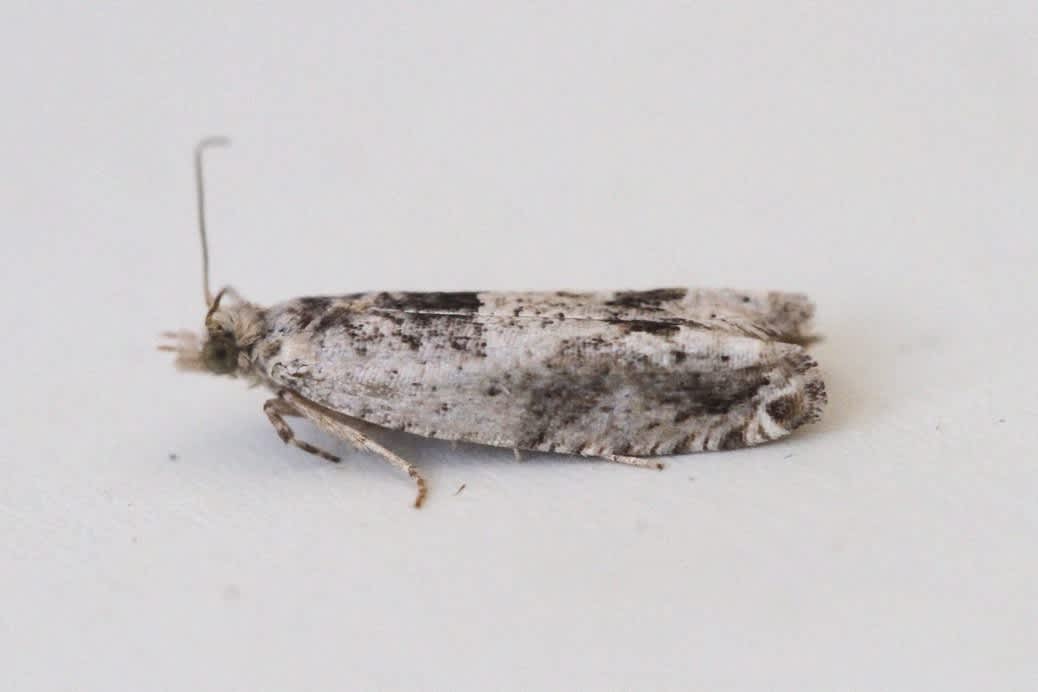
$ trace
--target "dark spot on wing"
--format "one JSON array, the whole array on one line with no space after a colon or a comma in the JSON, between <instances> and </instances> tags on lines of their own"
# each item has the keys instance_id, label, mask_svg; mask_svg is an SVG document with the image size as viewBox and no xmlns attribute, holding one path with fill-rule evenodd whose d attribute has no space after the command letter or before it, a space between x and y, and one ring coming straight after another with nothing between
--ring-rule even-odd
<instances>
[{"instance_id":1,"label":"dark spot on wing","mask_svg":"<svg viewBox=\"0 0 1038 692\"><path fill-rule=\"evenodd\" d=\"M677 443L673 448L672 453L687 452L693 450L693 444L696 438L696 431L688 434Z\"/></svg>"},{"instance_id":2,"label":"dark spot on wing","mask_svg":"<svg viewBox=\"0 0 1038 692\"><path fill-rule=\"evenodd\" d=\"M543 443L548 432L548 428L542 427L537 429L532 437L522 437L516 444L521 448L536 449Z\"/></svg>"},{"instance_id":3,"label":"dark spot on wing","mask_svg":"<svg viewBox=\"0 0 1038 692\"><path fill-rule=\"evenodd\" d=\"M731 429L722 439L718 449L725 450L738 449L746 446L746 440L745 438L746 426Z\"/></svg>"},{"instance_id":4,"label":"dark spot on wing","mask_svg":"<svg viewBox=\"0 0 1038 692\"><path fill-rule=\"evenodd\" d=\"M544 443L558 436L559 431L573 426L596 407L601 397L607 393L603 390L604 380L597 381L592 377L581 377L579 381L575 378L563 376L558 379L541 380L530 392L527 405L522 418L517 443L519 448L534 449L541 448Z\"/></svg>"},{"instance_id":5,"label":"dark spot on wing","mask_svg":"<svg viewBox=\"0 0 1038 692\"><path fill-rule=\"evenodd\" d=\"M413 350L418 350L422 342L421 336L413 332L409 333L402 333L399 336L400 340L409 346Z\"/></svg>"},{"instance_id":6,"label":"dark spot on wing","mask_svg":"<svg viewBox=\"0 0 1038 692\"><path fill-rule=\"evenodd\" d=\"M325 311L315 326L315 331L319 333L327 330L333 327L342 327L349 328L351 325L351 318L355 314L350 308L343 306L338 306Z\"/></svg>"},{"instance_id":7,"label":"dark spot on wing","mask_svg":"<svg viewBox=\"0 0 1038 692\"><path fill-rule=\"evenodd\" d=\"M325 297L305 297L297 300L296 313L299 331L307 328L313 320L324 313L332 303L332 299Z\"/></svg>"},{"instance_id":8,"label":"dark spot on wing","mask_svg":"<svg viewBox=\"0 0 1038 692\"><path fill-rule=\"evenodd\" d=\"M260 351L260 358L272 359L280 353L282 345L282 341L279 339L271 339L271 340L263 342Z\"/></svg>"},{"instance_id":9,"label":"dark spot on wing","mask_svg":"<svg viewBox=\"0 0 1038 692\"><path fill-rule=\"evenodd\" d=\"M483 325L472 320L469 316L431 313L399 313L402 318L395 322L394 336L414 350L425 344L430 349L449 349L480 357L486 357L486 342L483 338Z\"/></svg>"},{"instance_id":10,"label":"dark spot on wing","mask_svg":"<svg viewBox=\"0 0 1038 692\"><path fill-rule=\"evenodd\" d=\"M428 311L433 312L449 312L472 313L477 312L482 304L476 292L412 292L388 293L382 292L375 297L374 306L378 308L414 312Z\"/></svg>"},{"instance_id":11,"label":"dark spot on wing","mask_svg":"<svg viewBox=\"0 0 1038 692\"><path fill-rule=\"evenodd\" d=\"M769 402L766 407L767 414L777 423L788 429L796 417L799 409L799 403L795 395L787 395Z\"/></svg>"},{"instance_id":12,"label":"dark spot on wing","mask_svg":"<svg viewBox=\"0 0 1038 692\"><path fill-rule=\"evenodd\" d=\"M684 299L688 290L684 288L665 288L649 290L617 292L612 300L606 302L605 304L612 307L633 308L647 310L661 310L660 303Z\"/></svg>"},{"instance_id":13,"label":"dark spot on wing","mask_svg":"<svg viewBox=\"0 0 1038 692\"><path fill-rule=\"evenodd\" d=\"M644 400L668 407L674 411L674 422L679 423L697 416L726 414L734 408L749 401L768 380L758 368L749 368L736 374L730 373L705 372L653 373L642 386Z\"/></svg>"},{"instance_id":14,"label":"dark spot on wing","mask_svg":"<svg viewBox=\"0 0 1038 692\"><path fill-rule=\"evenodd\" d=\"M626 332L638 332L661 335L671 335L680 331L681 325L671 322L664 321L630 320L611 319L607 322L617 325Z\"/></svg>"}]
</instances>

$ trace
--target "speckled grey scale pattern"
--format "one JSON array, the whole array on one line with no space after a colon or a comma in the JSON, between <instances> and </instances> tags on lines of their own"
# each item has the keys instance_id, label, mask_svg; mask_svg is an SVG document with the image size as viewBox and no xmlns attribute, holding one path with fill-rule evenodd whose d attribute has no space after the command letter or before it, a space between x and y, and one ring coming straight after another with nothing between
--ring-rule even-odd
<instances>
[{"instance_id":1,"label":"speckled grey scale pattern","mask_svg":"<svg viewBox=\"0 0 1038 692\"><path fill-rule=\"evenodd\" d=\"M287 388L321 405L379 426L431 437L522 449L594 455L613 454L641 456L744 447L777 438L818 417L825 402L825 390L816 365L801 345L810 339L805 326L814 311L806 298L798 294L658 288L650 291L505 293L374 293L298 299L259 312L262 324L247 356L253 374L273 388Z\"/></svg>"}]
</instances>

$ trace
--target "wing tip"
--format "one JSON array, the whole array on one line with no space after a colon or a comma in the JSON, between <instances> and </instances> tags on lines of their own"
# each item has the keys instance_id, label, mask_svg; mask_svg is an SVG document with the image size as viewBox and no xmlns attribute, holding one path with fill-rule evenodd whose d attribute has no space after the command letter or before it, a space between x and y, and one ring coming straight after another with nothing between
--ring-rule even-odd
<instances>
[{"instance_id":1,"label":"wing tip","mask_svg":"<svg viewBox=\"0 0 1038 692\"><path fill-rule=\"evenodd\" d=\"M791 358L791 362L794 372L794 379L800 400L799 413L793 421L793 425L788 429L793 430L803 425L818 422L821 418L828 401L828 393L820 369L816 360L801 348Z\"/></svg>"}]
</instances>

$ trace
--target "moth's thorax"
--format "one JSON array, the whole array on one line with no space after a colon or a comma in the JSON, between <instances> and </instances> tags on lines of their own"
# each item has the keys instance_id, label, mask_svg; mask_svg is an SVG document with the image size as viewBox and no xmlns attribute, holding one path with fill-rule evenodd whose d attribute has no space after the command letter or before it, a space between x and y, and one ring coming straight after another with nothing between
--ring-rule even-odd
<instances>
[{"instance_id":1,"label":"moth's thorax","mask_svg":"<svg viewBox=\"0 0 1038 692\"><path fill-rule=\"evenodd\" d=\"M250 352L252 374L272 387L277 388L296 383L302 378L318 376L310 367L321 357L324 347L337 353L336 367L346 370L353 368L352 336L343 330L357 310L353 295L338 297L310 297L291 300L271 306L263 311L261 333L252 345Z\"/></svg>"}]
</instances>

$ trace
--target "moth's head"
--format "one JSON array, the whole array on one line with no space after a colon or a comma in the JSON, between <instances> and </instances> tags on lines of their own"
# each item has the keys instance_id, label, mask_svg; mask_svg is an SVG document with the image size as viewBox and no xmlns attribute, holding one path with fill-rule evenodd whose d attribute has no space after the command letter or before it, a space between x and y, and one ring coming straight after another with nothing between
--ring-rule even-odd
<instances>
[{"instance_id":1,"label":"moth's head","mask_svg":"<svg viewBox=\"0 0 1038 692\"><path fill-rule=\"evenodd\" d=\"M181 370L233 376L246 373L251 365L250 350L263 333L263 311L255 305L241 298L230 287L221 290L213 300L205 319L205 331L200 335L190 331L183 331L164 334L175 343L160 346L160 350L176 352L175 366Z\"/></svg>"},{"instance_id":2,"label":"moth's head","mask_svg":"<svg viewBox=\"0 0 1038 692\"><path fill-rule=\"evenodd\" d=\"M190 331L171 332L162 335L173 342L159 346L160 350L176 352L176 366L181 370L206 372L223 375L235 375L247 372L251 363L249 352L262 333L264 326L263 310L241 298L231 287L225 287L214 296L210 293L208 247L206 232L203 174L203 154L208 148L229 144L228 139L221 137L210 137L201 140L195 147L194 163L197 197L198 228L202 249L203 291L207 308L205 331L201 336Z\"/></svg>"}]
</instances>

